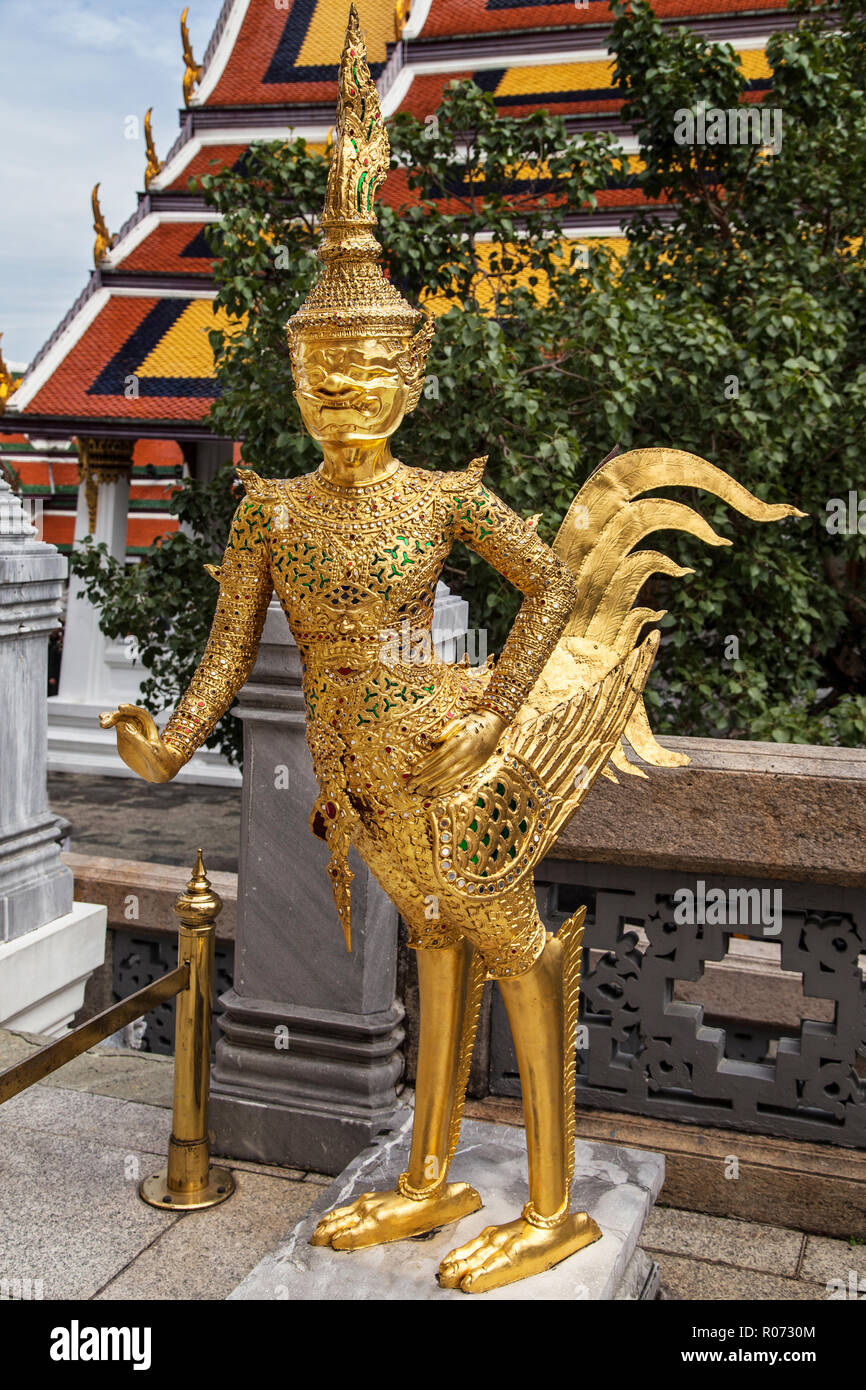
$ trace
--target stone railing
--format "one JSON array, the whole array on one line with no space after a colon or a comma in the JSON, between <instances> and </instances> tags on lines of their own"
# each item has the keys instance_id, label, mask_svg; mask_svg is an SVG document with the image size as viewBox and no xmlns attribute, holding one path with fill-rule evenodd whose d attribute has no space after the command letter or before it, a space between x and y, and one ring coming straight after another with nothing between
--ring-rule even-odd
<instances>
[{"instance_id":1,"label":"stone railing","mask_svg":"<svg viewBox=\"0 0 866 1390\"><path fill-rule=\"evenodd\" d=\"M866 751L673 738L664 742L689 754L692 766L597 785L537 874L542 910L552 928L583 900L589 904L580 1035L579 1104L785 1136L866 1147L866 991L863 968L866 963ZM520 1085L503 1009L496 1000L491 1011L488 1066L491 1091L514 1095Z\"/></svg>"}]
</instances>

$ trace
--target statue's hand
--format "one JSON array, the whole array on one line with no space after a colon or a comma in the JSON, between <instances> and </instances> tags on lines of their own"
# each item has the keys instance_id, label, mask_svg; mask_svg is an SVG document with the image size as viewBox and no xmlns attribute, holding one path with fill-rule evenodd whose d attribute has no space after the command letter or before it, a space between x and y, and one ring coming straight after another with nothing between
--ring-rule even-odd
<instances>
[{"instance_id":1,"label":"statue's hand","mask_svg":"<svg viewBox=\"0 0 866 1390\"><path fill-rule=\"evenodd\" d=\"M495 751L507 721L493 711L484 710L455 720L444 729L432 752L423 757L416 766L408 788L415 793L434 795L448 792L463 779L478 769Z\"/></svg>"},{"instance_id":2,"label":"statue's hand","mask_svg":"<svg viewBox=\"0 0 866 1390\"><path fill-rule=\"evenodd\" d=\"M174 777L186 761L183 755L164 742L154 721L147 709L129 704L122 704L114 712L100 714L99 721L102 728L116 727L118 752L123 761L143 779L153 783L166 783Z\"/></svg>"}]
</instances>

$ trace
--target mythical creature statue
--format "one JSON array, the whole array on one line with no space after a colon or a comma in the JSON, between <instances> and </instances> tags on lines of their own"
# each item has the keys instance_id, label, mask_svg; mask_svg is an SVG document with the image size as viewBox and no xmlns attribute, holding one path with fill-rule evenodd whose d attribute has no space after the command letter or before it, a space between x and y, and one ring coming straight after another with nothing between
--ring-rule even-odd
<instances>
[{"instance_id":1,"label":"mythical creature statue","mask_svg":"<svg viewBox=\"0 0 866 1390\"><path fill-rule=\"evenodd\" d=\"M478 1210L482 1199L468 1184L447 1181L458 1137L482 987L486 978L498 981L514 1036L523 1088L529 1167L529 1200L515 1220L482 1233L447 1256L438 1271L441 1285L478 1293L546 1269L602 1235L590 1214L572 1211L575 1056L583 909L551 935L537 913L532 871L608 764L643 776L625 756L622 737L651 765L683 762L652 739L641 697L659 635L639 636L660 614L632 604L648 575L686 573L655 550L633 548L656 528L678 528L714 544L727 544L695 512L675 500L639 497L648 488L683 484L706 489L758 522L795 515L791 506L764 504L710 463L684 452L653 448L625 453L598 468L579 492L552 548L484 484L482 457L455 474L408 467L391 454L390 439L419 398L433 325L405 301L381 271L372 202L389 166L389 146L353 6L341 62L337 136L329 171L319 280L288 326L296 394L305 426L322 447L323 464L311 475L273 482L239 469L245 488L216 577L221 587L210 639L194 677L161 736L147 710L125 705L101 721L117 727L119 755L148 781L168 781L207 738L251 672L269 601L275 589L302 657L309 746L321 790L310 823L328 845L335 904L350 946L350 845L354 845L399 909L417 953L421 1020L413 1135L407 1169L393 1191L367 1193L321 1220L312 1243L347 1250L419 1235ZM435 586L454 541L464 541L521 590L525 598L496 665L476 668L442 662L430 643Z\"/></svg>"}]
</instances>

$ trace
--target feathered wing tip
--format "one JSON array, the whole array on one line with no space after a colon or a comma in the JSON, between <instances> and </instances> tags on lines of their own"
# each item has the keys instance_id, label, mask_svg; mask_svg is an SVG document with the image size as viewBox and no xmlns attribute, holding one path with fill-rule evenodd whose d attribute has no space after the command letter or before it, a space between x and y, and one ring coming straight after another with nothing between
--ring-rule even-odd
<instances>
[{"instance_id":1,"label":"feathered wing tip","mask_svg":"<svg viewBox=\"0 0 866 1390\"><path fill-rule=\"evenodd\" d=\"M619 763L620 740L635 709L652 666L660 638L656 630L624 658L617 659L604 677L572 691L569 697L512 726L507 743L509 752L531 767L536 778L543 785L553 801L537 850L541 855L552 845L565 822L574 814L599 776L604 776L611 760L624 771L625 755Z\"/></svg>"},{"instance_id":2,"label":"feathered wing tip","mask_svg":"<svg viewBox=\"0 0 866 1390\"><path fill-rule=\"evenodd\" d=\"M532 714L551 708L556 688L561 688L568 670L578 690L589 672L607 672L632 651L647 623L658 621L664 612L633 606L648 577L659 572L677 578L691 572L657 551L633 549L654 532L665 528L683 531L714 546L732 543L717 534L697 511L669 498L640 496L659 487L686 486L711 492L752 521L769 522L806 514L789 504L766 504L719 468L699 456L675 449L639 449L608 458L586 481L572 503L552 546L578 581L581 601L527 703ZM653 736L642 697L636 703L623 735L636 754L651 765L668 767L686 765L689 758L660 746ZM619 743L611 760L620 771L641 775Z\"/></svg>"}]
</instances>

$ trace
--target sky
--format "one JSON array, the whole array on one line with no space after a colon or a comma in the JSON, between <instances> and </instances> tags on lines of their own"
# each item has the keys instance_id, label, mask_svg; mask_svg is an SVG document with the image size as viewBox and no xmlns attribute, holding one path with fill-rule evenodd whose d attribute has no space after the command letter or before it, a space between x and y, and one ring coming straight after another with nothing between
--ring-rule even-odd
<instances>
[{"instance_id":1,"label":"sky","mask_svg":"<svg viewBox=\"0 0 866 1390\"><path fill-rule=\"evenodd\" d=\"M93 231L89 197L94 183L101 182L101 204L109 230L114 233L137 206L137 193L143 189L144 138L126 139L127 117L137 115L140 127L147 107L154 106L152 121L157 154L162 159L178 134L178 111L182 106L183 63L179 19L185 0L37 0L0 0L0 126L3 154L0 173L0 347L8 363L24 364L33 357L86 285L92 265ZM221 0L190 0L188 21L195 57L200 62L221 7Z\"/></svg>"}]
</instances>

